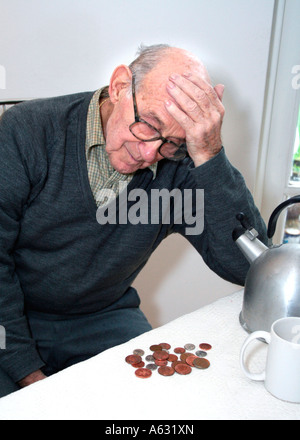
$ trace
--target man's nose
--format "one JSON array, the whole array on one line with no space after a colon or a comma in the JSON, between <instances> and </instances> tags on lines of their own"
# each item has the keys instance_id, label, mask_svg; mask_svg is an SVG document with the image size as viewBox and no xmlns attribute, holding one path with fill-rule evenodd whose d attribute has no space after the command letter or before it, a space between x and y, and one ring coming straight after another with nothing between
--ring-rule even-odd
<instances>
[{"instance_id":1,"label":"man's nose","mask_svg":"<svg viewBox=\"0 0 300 440\"><path fill-rule=\"evenodd\" d=\"M140 154L143 160L150 163L156 161L154 160L158 160L158 151L161 144L161 140L157 140L159 141L145 142L140 142L139 144L139 148Z\"/></svg>"}]
</instances>

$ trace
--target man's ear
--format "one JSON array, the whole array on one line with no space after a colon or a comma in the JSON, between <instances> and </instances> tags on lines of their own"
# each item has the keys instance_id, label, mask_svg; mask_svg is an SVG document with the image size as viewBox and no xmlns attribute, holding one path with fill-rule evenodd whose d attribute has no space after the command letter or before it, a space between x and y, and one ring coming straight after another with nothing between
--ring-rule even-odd
<instances>
[{"instance_id":1,"label":"man's ear","mask_svg":"<svg viewBox=\"0 0 300 440\"><path fill-rule=\"evenodd\" d=\"M131 83L132 79L132 73L128 66L124 65L119 65L114 71L111 77L109 87L109 93L111 102L114 104L118 101L120 97L120 93L125 89L129 87Z\"/></svg>"}]
</instances>

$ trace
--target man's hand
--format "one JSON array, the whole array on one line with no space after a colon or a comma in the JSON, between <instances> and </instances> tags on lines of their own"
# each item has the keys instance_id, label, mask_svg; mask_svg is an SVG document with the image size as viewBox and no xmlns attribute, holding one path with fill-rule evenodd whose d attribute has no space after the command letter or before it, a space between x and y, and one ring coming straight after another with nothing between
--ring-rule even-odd
<instances>
[{"instance_id":1,"label":"man's hand","mask_svg":"<svg viewBox=\"0 0 300 440\"><path fill-rule=\"evenodd\" d=\"M30 374L24 378L20 381L19 380L19 384L21 387L22 388L32 384L40 380L42 380L46 378L47 376L44 375L41 370L38 370Z\"/></svg>"},{"instance_id":2,"label":"man's hand","mask_svg":"<svg viewBox=\"0 0 300 440\"><path fill-rule=\"evenodd\" d=\"M214 88L202 77L193 72L185 75L174 74L170 76L167 88L170 95L176 103L170 100L166 101L166 108L172 117L179 123L186 133L186 144L190 156L196 166L203 164L217 154L222 149L221 132L221 128L225 111L222 101L224 86L220 84Z\"/></svg>"}]
</instances>

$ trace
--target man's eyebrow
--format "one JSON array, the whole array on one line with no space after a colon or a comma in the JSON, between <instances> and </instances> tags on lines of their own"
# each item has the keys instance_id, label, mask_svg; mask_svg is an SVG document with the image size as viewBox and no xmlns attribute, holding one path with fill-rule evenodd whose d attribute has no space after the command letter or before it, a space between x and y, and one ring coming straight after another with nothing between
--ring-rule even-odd
<instances>
[{"instance_id":1,"label":"man's eyebrow","mask_svg":"<svg viewBox=\"0 0 300 440\"><path fill-rule=\"evenodd\" d=\"M166 124L154 113L151 111L149 111L143 115L146 117L148 117L154 119L159 125L159 130L164 129L166 128ZM182 141L185 141L185 139L179 137L173 136L168 136Z\"/></svg>"},{"instance_id":2,"label":"man's eyebrow","mask_svg":"<svg viewBox=\"0 0 300 440\"><path fill-rule=\"evenodd\" d=\"M160 128L165 128L166 126L162 120L154 113L152 111L149 111L143 115L145 116L153 119L159 124Z\"/></svg>"}]
</instances>

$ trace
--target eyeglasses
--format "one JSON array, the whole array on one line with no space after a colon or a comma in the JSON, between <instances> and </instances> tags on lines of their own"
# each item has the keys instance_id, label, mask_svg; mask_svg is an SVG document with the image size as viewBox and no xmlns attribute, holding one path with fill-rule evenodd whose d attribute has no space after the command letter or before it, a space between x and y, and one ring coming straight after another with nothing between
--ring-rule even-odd
<instances>
[{"instance_id":1,"label":"eyeglasses","mask_svg":"<svg viewBox=\"0 0 300 440\"><path fill-rule=\"evenodd\" d=\"M171 160L175 161L179 161L183 159L188 155L186 145L183 143L177 143L167 138L164 138L158 130L146 121L140 117L138 113L135 92L135 82L133 76L132 83L132 96L133 100L135 121L128 127L133 136L139 140L145 142L151 142L161 140L162 142L158 150L159 154L165 158Z\"/></svg>"}]
</instances>

